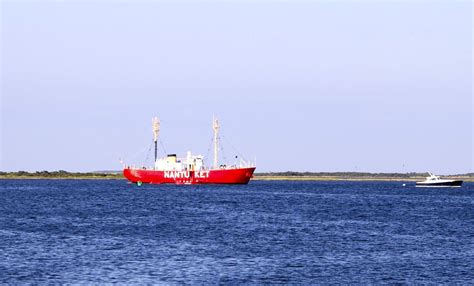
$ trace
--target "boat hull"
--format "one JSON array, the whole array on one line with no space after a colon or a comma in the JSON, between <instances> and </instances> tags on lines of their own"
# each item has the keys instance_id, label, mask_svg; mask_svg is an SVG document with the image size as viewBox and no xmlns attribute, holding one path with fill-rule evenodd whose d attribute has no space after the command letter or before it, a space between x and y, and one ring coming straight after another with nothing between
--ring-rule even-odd
<instances>
[{"instance_id":1,"label":"boat hull","mask_svg":"<svg viewBox=\"0 0 474 286\"><path fill-rule=\"evenodd\" d=\"M463 182L462 180L452 180L454 181L436 182L418 182L416 183L416 187L461 187Z\"/></svg>"},{"instance_id":2,"label":"boat hull","mask_svg":"<svg viewBox=\"0 0 474 286\"><path fill-rule=\"evenodd\" d=\"M123 174L130 182L140 184L144 183L151 184L247 184L254 173L255 167L251 167L249 168L244 168L222 169L199 171L163 171L143 169L138 169L126 168L123 170Z\"/></svg>"}]
</instances>

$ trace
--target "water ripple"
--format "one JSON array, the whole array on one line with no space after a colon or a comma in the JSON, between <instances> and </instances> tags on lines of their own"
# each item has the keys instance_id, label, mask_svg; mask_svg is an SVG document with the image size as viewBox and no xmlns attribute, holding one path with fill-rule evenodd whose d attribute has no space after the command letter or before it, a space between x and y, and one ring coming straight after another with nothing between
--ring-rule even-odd
<instances>
[{"instance_id":1,"label":"water ripple","mask_svg":"<svg viewBox=\"0 0 474 286\"><path fill-rule=\"evenodd\" d=\"M71 283L188 284L235 284L239 283L298 284L331 283L386 284L390 283L429 284L474 284L474 184L468 183L460 189L418 189L391 182L252 182L247 186L136 186L121 181L57 180L2 180L0 186L0 283L19 284Z\"/></svg>"}]
</instances>

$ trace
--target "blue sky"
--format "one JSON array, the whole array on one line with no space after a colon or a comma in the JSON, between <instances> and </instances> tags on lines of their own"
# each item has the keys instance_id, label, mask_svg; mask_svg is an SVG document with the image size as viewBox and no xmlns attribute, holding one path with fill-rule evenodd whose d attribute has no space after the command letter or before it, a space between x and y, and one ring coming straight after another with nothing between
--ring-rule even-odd
<instances>
[{"instance_id":1,"label":"blue sky","mask_svg":"<svg viewBox=\"0 0 474 286\"><path fill-rule=\"evenodd\" d=\"M119 169L118 157L135 164L143 164L152 139L151 118L158 115L162 121L161 139L168 153L184 154L188 150L206 155L212 135L211 122L213 114L220 118L225 154L230 159L237 151L250 159L257 157L258 171L350 171L395 172L430 171L443 174L473 172L472 27L472 3L468 1L443 2L295 1L282 2L262 1L185 2L163 1L79 1L68 3L55 2L1 1L1 170L55 170L84 171Z\"/></svg>"}]
</instances>

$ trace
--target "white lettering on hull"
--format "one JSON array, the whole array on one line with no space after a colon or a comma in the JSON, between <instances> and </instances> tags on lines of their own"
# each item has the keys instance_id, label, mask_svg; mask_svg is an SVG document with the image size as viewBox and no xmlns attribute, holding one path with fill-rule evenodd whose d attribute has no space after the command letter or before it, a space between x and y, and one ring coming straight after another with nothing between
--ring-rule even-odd
<instances>
[{"instance_id":1,"label":"white lettering on hull","mask_svg":"<svg viewBox=\"0 0 474 286\"><path fill-rule=\"evenodd\" d=\"M191 176L189 171L164 171L164 178L170 178L174 179L181 178L190 178Z\"/></svg>"},{"instance_id":2,"label":"white lettering on hull","mask_svg":"<svg viewBox=\"0 0 474 286\"><path fill-rule=\"evenodd\" d=\"M196 172L195 173L195 177L198 178L208 178L209 176L209 171L198 171Z\"/></svg>"},{"instance_id":3,"label":"white lettering on hull","mask_svg":"<svg viewBox=\"0 0 474 286\"><path fill-rule=\"evenodd\" d=\"M178 179L185 178L189 179L191 177L191 173L188 171L164 171L164 178L171 179ZM194 177L199 178L209 178L209 171L198 171L194 172Z\"/></svg>"}]
</instances>

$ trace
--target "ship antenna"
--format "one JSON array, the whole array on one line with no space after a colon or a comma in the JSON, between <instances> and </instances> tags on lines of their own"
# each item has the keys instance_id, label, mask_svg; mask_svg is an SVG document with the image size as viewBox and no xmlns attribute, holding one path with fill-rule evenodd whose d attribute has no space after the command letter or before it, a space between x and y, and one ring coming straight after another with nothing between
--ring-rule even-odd
<instances>
[{"instance_id":1,"label":"ship antenna","mask_svg":"<svg viewBox=\"0 0 474 286\"><path fill-rule=\"evenodd\" d=\"M160 122L158 118L159 117L154 117L156 118L152 118L152 123L154 138L154 146L155 148L154 153L155 163L157 159L157 146L158 136L160 128Z\"/></svg>"},{"instance_id":2,"label":"ship antenna","mask_svg":"<svg viewBox=\"0 0 474 286\"><path fill-rule=\"evenodd\" d=\"M218 134L220 126L219 125L218 119L213 117L213 121L214 139L214 162L213 160L214 169L217 169L218 161Z\"/></svg>"}]
</instances>

